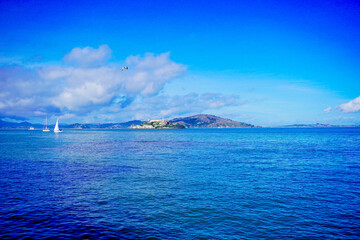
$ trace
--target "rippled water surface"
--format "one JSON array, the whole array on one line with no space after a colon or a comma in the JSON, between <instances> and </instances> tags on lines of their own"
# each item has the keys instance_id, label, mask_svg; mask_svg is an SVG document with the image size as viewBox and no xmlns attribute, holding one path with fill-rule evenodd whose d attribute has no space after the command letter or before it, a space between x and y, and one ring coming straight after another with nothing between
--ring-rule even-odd
<instances>
[{"instance_id":1,"label":"rippled water surface","mask_svg":"<svg viewBox=\"0 0 360 240\"><path fill-rule=\"evenodd\" d=\"M37 239L51 238L66 239L132 239L136 238L169 239L282 239L286 238L309 239L360 239L360 129L211 129L157 130L68 130L59 134L17 130L0 132L0 239L31 237Z\"/></svg>"}]
</instances>

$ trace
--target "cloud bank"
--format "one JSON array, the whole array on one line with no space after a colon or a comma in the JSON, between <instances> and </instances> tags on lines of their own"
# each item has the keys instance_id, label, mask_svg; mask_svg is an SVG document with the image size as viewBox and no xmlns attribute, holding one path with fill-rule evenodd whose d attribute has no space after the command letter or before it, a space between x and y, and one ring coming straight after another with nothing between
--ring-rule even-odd
<instances>
[{"instance_id":1,"label":"cloud bank","mask_svg":"<svg viewBox=\"0 0 360 240\"><path fill-rule=\"evenodd\" d=\"M346 103L342 104L338 106L336 107L343 112L347 113L351 113L358 112L360 111L360 96Z\"/></svg>"},{"instance_id":2,"label":"cloud bank","mask_svg":"<svg viewBox=\"0 0 360 240\"><path fill-rule=\"evenodd\" d=\"M7 117L21 119L49 116L59 116L69 119L74 118L100 122L136 119L146 119L156 117L162 118L202 112L206 110L241 105L245 103L236 95L224 95L216 93L209 93L201 94L193 93L171 96L162 92L165 85L169 82L185 73L187 66L171 61L169 53L156 54L148 53L142 56L129 56L121 63L110 62L111 56L111 50L106 44L96 48L88 47L82 48L76 47L64 56L60 64L48 66L27 68L23 66L0 66L0 117ZM122 71L122 66L128 66L128 70Z\"/></svg>"},{"instance_id":3,"label":"cloud bank","mask_svg":"<svg viewBox=\"0 0 360 240\"><path fill-rule=\"evenodd\" d=\"M130 56L125 61L130 70L122 71L123 65L116 63L110 63L111 49L105 44L96 49L90 47L80 48L75 48L63 58L63 63L57 65L28 69L23 66L6 66L0 67L0 116L27 118L47 115L63 115L68 114L85 115L104 106L111 104L126 107L138 96L153 96L159 93L167 82L183 74L186 69L184 65L171 61L169 52L157 55L149 53L142 56Z\"/></svg>"}]
</instances>

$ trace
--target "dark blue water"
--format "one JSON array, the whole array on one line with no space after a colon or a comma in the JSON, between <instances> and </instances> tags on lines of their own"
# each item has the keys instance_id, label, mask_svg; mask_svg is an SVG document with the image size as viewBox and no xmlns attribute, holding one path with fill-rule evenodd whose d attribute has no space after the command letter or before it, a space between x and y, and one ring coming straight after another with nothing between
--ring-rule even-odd
<instances>
[{"instance_id":1,"label":"dark blue water","mask_svg":"<svg viewBox=\"0 0 360 240\"><path fill-rule=\"evenodd\" d=\"M0 238L24 238L29 237L37 239L51 238L66 239L129 239L140 238L151 239L284 239L288 238L305 239L360 239L360 129L342 129L236 129L134 130L67 130L63 133L57 134L38 131L0 131Z\"/></svg>"}]
</instances>

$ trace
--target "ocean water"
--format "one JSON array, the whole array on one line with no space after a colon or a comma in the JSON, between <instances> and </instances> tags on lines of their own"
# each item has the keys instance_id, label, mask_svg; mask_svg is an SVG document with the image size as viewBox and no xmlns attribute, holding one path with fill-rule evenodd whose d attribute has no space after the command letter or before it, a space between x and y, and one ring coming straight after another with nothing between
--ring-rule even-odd
<instances>
[{"instance_id":1,"label":"ocean water","mask_svg":"<svg viewBox=\"0 0 360 240\"><path fill-rule=\"evenodd\" d=\"M360 129L345 128L331 129L266 129L195 129L173 130L67 130L59 134L16 130L0 132L0 239L6 239L180 239L360 239Z\"/></svg>"}]
</instances>

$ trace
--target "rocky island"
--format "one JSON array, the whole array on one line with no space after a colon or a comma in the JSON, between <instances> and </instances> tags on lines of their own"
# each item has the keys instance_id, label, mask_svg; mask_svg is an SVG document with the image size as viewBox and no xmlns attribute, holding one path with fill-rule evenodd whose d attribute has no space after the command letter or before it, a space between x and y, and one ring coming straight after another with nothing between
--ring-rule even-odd
<instances>
[{"instance_id":1,"label":"rocky island","mask_svg":"<svg viewBox=\"0 0 360 240\"><path fill-rule=\"evenodd\" d=\"M136 129L168 129L173 128L177 129L188 128L253 128L257 126L241 122L234 121L229 119L226 119L212 115L204 114L199 114L193 116L180 118L176 118L168 121L164 120L151 120L147 122L143 123L139 125L133 125L129 128Z\"/></svg>"},{"instance_id":2,"label":"rocky island","mask_svg":"<svg viewBox=\"0 0 360 240\"><path fill-rule=\"evenodd\" d=\"M228 119L222 118L217 116L206 114L198 114L196 115L188 117L178 118L177 118L170 120L170 123L183 125L187 128L253 128L257 126L255 126L251 124L240 122L235 121Z\"/></svg>"},{"instance_id":3,"label":"rocky island","mask_svg":"<svg viewBox=\"0 0 360 240\"><path fill-rule=\"evenodd\" d=\"M139 125L131 125L130 128L133 129L181 129L186 128L182 125L178 124L172 124L168 121L164 120L150 120L150 121L143 123Z\"/></svg>"}]
</instances>

